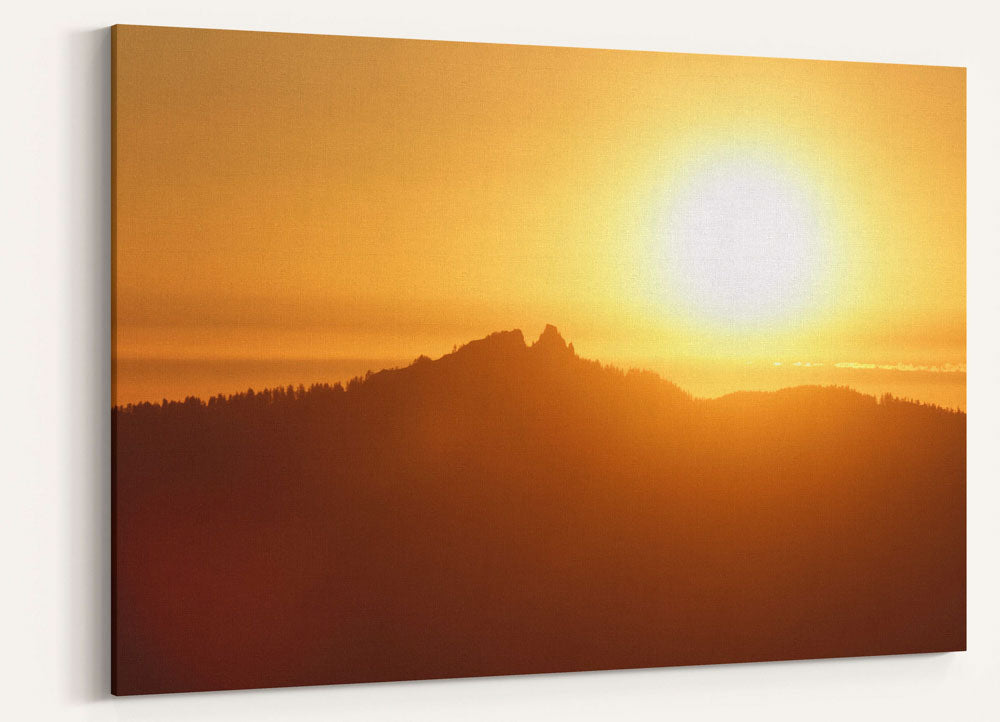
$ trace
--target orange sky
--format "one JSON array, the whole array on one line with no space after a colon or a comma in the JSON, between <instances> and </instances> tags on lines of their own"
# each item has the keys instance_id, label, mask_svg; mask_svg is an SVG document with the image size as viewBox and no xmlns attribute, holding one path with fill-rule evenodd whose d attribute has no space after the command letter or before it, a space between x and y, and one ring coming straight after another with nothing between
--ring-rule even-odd
<instances>
[{"instance_id":1,"label":"orange sky","mask_svg":"<svg viewBox=\"0 0 1000 722\"><path fill-rule=\"evenodd\" d=\"M231 392L254 386L332 380L448 350L497 329L522 328L529 337L553 322L584 357L656 369L699 395L816 382L846 383L870 392L889 391L965 408L965 70L949 68L119 26L114 37L115 151L114 232L116 403ZM698 258L698 236L677 220L703 211L698 181L733 166L762 179L763 204L784 224L784 202L798 202L810 243L786 250L782 240L767 246L780 266L797 252L795 297L760 310L739 300L716 308L716 276L693 282L683 257ZM769 280L742 277L739 263L727 266L740 290Z\"/></svg>"}]
</instances>

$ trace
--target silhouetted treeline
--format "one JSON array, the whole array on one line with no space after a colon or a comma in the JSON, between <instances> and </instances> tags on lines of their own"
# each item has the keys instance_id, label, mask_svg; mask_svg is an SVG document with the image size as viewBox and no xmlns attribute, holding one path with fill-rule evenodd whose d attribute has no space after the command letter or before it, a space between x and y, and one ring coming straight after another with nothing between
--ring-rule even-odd
<instances>
[{"instance_id":1,"label":"silhouetted treeline","mask_svg":"<svg viewBox=\"0 0 1000 722\"><path fill-rule=\"evenodd\" d=\"M407 368L378 372L346 384L291 387L114 409L115 537L115 686L124 693L519 673L961 649L965 642L965 414L886 397L879 400L842 388L799 387L772 393L742 392L714 400L697 400L650 372L622 371L579 358L551 326L529 347L519 331L494 334L435 361L422 357Z\"/></svg>"}]
</instances>

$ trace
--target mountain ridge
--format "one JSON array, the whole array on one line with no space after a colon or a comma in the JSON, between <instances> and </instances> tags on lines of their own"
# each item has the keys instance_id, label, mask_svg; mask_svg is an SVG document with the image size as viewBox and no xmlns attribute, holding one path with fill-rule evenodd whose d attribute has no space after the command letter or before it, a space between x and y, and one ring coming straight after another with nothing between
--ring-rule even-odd
<instances>
[{"instance_id":1,"label":"mountain ridge","mask_svg":"<svg viewBox=\"0 0 1000 722\"><path fill-rule=\"evenodd\" d=\"M484 365L481 370L494 371L511 364L524 371L524 359L541 360L566 366L576 363L579 368L588 368L591 373L599 369L613 374L654 379L686 395L691 400L709 402L730 402L752 395L763 397L775 394L787 396L797 389L827 394L843 394L847 392L880 403L906 403L946 413L966 414L960 410L886 394L879 396L864 393L844 385L797 384L773 390L742 389L715 397L696 397L657 372L637 367L624 368L581 357L576 353L573 343L568 343L554 324L547 324L537 339L529 344L520 328L492 332L481 338L471 340L435 359L422 354L406 366L368 371L364 376L356 376L346 381L313 383L308 386L277 386L225 394L220 393L206 399L196 396L188 396L183 400L167 400L167 405L220 403L249 396L262 400L270 396L288 397L312 390L352 390L368 382L379 383L380 378L410 374L413 369L426 373L428 368L454 368L464 363L476 363ZM163 402L140 402L114 406L115 411L126 412L131 409L163 406Z\"/></svg>"},{"instance_id":2,"label":"mountain ridge","mask_svg":"<svg viewBox=\"0 0 1000 722\"><path fill-rule=\"evenodd\" d=\"M519 330L490 335L443 356L331 386L290 387L114 410L112 414L116 692L125 693L256 687L952 650L965 647L965 415L836 387L801 387L699 400L650 371L626 371L578 357L553 326L529 347Z\"/></svg>"}]
</instances>

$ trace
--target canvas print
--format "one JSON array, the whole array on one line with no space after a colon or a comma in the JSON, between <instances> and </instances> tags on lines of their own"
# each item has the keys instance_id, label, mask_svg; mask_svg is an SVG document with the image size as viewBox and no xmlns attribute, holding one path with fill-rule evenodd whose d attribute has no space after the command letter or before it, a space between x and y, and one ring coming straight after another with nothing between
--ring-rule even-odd
<instances>
[{"instance_id":1,"label":"canvas print","mask_svg":"<svg viewBox=\"0 0 1000 722\"><path fill-rule=\"evenodd\" d=\"M112 29L113 237L113 693L131 694L708 664L963 650L966 643L965 71L961 68L126 26Z\"/></svg>"}]
</instances>

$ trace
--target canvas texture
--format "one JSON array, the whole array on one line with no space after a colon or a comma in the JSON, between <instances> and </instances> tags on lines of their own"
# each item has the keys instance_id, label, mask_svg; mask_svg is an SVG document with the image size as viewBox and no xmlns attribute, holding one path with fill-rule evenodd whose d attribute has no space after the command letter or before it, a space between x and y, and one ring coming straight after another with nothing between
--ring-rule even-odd
<instances>
[{"instance_id":1,"label":"canvas texture","mask_svg":"<svg viewBox=\"0 0 1000 722\"><path fill-rule=\"evenodd\" d=\"M130 26L112 30L112 667L116 695L965 650L966 325L966 73L960 68Z\"/></svg>"}]
</instances>

